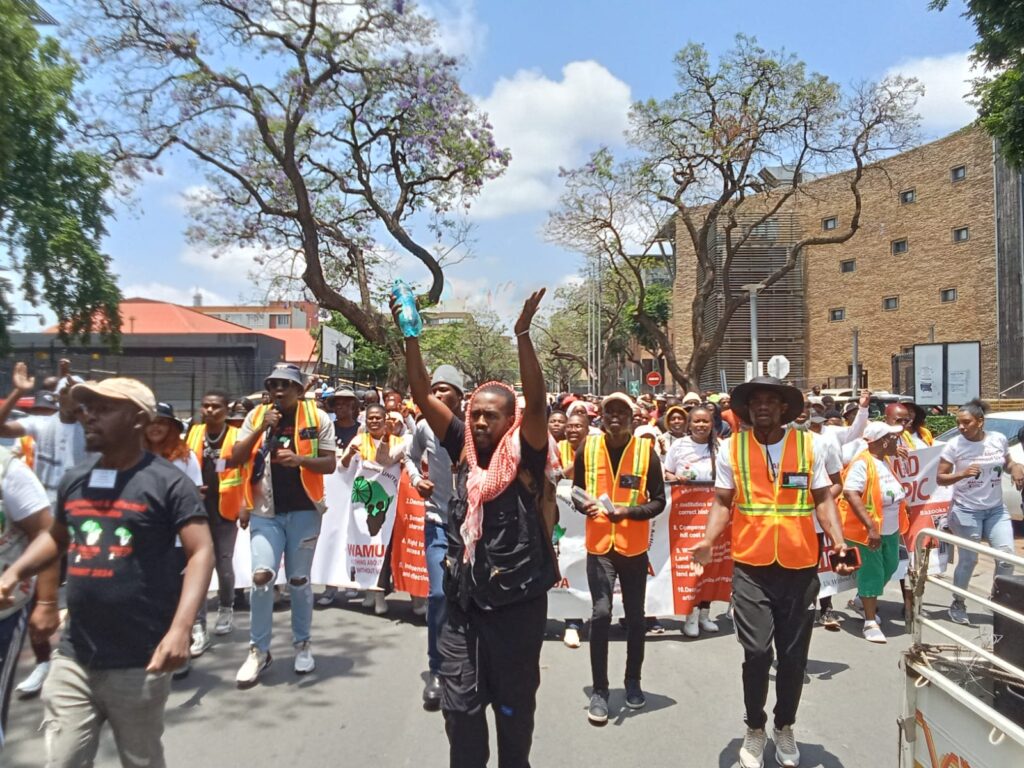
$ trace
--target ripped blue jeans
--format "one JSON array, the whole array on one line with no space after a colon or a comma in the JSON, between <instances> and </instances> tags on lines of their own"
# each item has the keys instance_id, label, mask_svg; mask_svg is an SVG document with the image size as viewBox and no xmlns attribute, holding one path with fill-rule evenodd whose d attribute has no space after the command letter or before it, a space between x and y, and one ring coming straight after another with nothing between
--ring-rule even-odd
<instances>
[{"instance_id":1,"label":"ripped blue jeans","mask_svg":"<svg viewBox=\"0 0 1024 768\"><path fill-rule=\"evenodd\" d=\"M310 581L311 566L321 525L321 514L315 510L302 510L280 514L270 518L253 515L250 522L253 587L251 595L251 643L263 652L269 651L271 642L273 603L273 586L283 554L286 579L291 597L292 642L295 646L310 639L313 610L313 593ZM269 581L261 586L256 583L261 573L270 574Z\"/></svg>"}]
</instances>

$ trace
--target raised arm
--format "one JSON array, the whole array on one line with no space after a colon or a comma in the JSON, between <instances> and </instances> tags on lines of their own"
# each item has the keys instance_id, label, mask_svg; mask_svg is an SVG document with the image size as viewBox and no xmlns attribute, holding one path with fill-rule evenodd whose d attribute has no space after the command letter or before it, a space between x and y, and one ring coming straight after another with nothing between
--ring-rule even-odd
<instances>
[{"instance_id":1,"label":"raised arm","mask_svg":"<svg viewBox=\"0 0 1024 768\"><path fill-rule=\"evenodd\" d=\"M543 373L529 334L532 321L545 292L543 287L531 295L526 301L514 328L518 345L519 366L525 404L521 425L521 435L531 447L539 450L548 445L547 409L546 390Z\"/></svg>"},{"instance_id":2,"label":"raised arm","mask_svg":"<svg viewBox=\"0 0 1024 768\"><path fill-rule=\"evenodd\" d=\"M0 407L0 437L11 438L20 438L26 435L25 426L16 422L8 422L9 415L14 408L18 399L22 396L31 392L35 385L35 378L29 376L24 362L15 363L12 379L14 389Z\"/></svg>"},{"instance_id":3,"label":"raised arm","mask_svg":"<svg viewBox=\"0 0 1024 768\"><path fill-rule=\"evenodd\" d=\"M407 376L412 397L430 427L439 440L444 439L454 415L443 402L431 393L429 376L425 366L417 337L407 337L405 341L405 353ZM389 303L396 326L400 327L397 316L398 307L393 297Z\"/></svg>"}]
</instances>

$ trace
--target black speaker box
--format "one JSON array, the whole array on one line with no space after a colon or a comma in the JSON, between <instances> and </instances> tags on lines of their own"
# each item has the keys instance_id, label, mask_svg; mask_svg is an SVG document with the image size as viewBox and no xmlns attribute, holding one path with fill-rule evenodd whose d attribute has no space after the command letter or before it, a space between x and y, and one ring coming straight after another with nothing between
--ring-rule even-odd
<instances>
[{"instance_id":1,"label":"black speaker box","mask_svg":"<svg viewBox=\"0 0 1024 768\"><path fill-rule=\"evenodd\" d=\"M993 631L998 640L995 644L994 655L1024 670L1024 625L996 613L994 617ZM1024 685L1011 685L997 680L993 688L995 709L1018 725L1024 727ZM1024 613L1024 576L1020 575L996 576L992 601L1020 613Z\"/></svg>"}]
</instances>

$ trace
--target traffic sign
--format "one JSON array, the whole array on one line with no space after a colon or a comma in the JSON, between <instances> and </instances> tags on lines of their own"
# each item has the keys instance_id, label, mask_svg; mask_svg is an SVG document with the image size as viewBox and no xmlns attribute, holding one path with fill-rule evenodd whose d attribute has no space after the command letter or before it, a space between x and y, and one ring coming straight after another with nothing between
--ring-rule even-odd
<instances>
[{"instance_id":1,"label":"traffic sign","mask_svg":"<svg viewBox=\"0 0 1024 768\"><path fill-rule=\"evenodd\" d=\"M645 380L648 385L653 388L659 386L662 382L662 376L657 370L653 370L646 375Z\"/></svg>"},{"instance_id":2,"label":"traffic sign","mask_svg":"<svg viewBox=\"0 0 1024 768\"><path fill-rule=\"evenodd\" d=\"M635 397L640 395L640 382L637 380L632 380L628 382L628 392L631 396Z\"/></svg>"},{"instance_id":3,"label":"traffic sign","mask_svg":"<svg viewBox=\"0 0 1024 768\"><path fill-rule=\"evenodd\" d=\"M769 375L781 380L787 376L790 370L790 362L784 355L775 355L768 360L767 369Z\"/></svg>"}]
</instances>

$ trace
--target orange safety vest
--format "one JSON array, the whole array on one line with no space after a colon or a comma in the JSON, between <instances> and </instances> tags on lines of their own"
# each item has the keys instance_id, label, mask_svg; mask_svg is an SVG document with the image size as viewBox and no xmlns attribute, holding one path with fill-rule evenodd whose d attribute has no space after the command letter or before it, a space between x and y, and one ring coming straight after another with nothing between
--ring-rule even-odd
<instances>
[{"instance_id":1,"label":"orange safety vest","mask_svg":"<svg viewBox=\"0 0 1024 768\"><path fill-rule=\"evenodd\" d=\"M881 531L883 512L883 501L877 467L869 451L864 450L844 469L842 476L844 483L852 465L858 461L864 461L867 468L867 476L864 490L861 494L868 514ZM839 513L843 524L844 538L863 545L868 544L867 529L854 512L846 497L840 497L838 505ZM900 505L899 514L899 533L904 535L909 529L909 519L905 499Z\"/></svg>"},{"instance_id":2,"label":"orange safety vest","mask_svg":"<svg viewBox=\"0 0 1024 768\"><path fill-rule=\"evenodd\" d=\"M646 484L652 444L632 436L621 457L618 467L613 468L607 448L605 435L588 436L583 446L586 490L595 500L605 493L616 506L635 506L647 499ZM642 555L649 548L650 524L647 520L623 520L613 523L602 513L595 517L587 517L584 543L590 554L604 555L613 549L620 554L628 556ZM624 473L637 478L630 488L623 488L620 481Z\"/></svg>"},{"instance_id":3,"label":"orange safety vest","mask_svg":"<svg viewBox=\"0 0 1024 768\"><path fill-rule=\"evenodd\" d=\"M30 469L34 470L35 458L35 441L31 436L25 435L19 439L22 460Z\"/></svg>"},{"instance_id":4,"label":"orange safety vest","mask_svg":"<svg viewBox=\"0 0 1024 768\"><path fill-rule=\"evenodd\" d=\"M245 501L248 483L250 464L240 467L228 467L223 471L218 473L219 513L224 520L235 521ZM204 445L207 429L206 424L196 424L189 431L186 441L189 448L195 455L200 466L202 468ZM230 462L233 446L237 440L238 428L226 425L226 431L219 456L226 463Z\"/></svg>"},{"instance_id":5,"label":"orange safety vest","mask_svg":"<svg viewBox=\"0 0 1024 768\"><path fill-rule=\"evenodd\" d=\"M558 442L559 455L562 467L564 473L568 476L571 471L574 464L576 451L567 439Z\"/></svg>"},{"instance_id":6,"label":"orange safety vest","mask_svg":"<svg viewBox=\"0 0 1024 768\"><path fill-rule=\"evenodd\" d=\"M295 436L295 453L300 456L318 457L319 453L319 422L316 405L312 400L301 399L297 405ZM300 477L303 487L312 502L319 503L324 500L324 475L300 466ZM270 405L259 405L253 411L252 424L260 424ZM250 506L254 506L250 484L246 483L246 501ZM262 433L255 445L255 451L260 450L266 433Z\"/></svg>"},{"instance_id":7,"label":"orange safety vest","mask_svg":"<svg viewBox=\"0 0 1024 768\"><path fill-rule=\"evenodd\" d=\"M735 514L733 519L731 553L734 561L754 566L765 566L777 563L785 568L798 569L814 567L818 561L818 543L813 522L815 506L811 492L813 461L813 433L788 428L783 439L782 454L773 479L770 474L765 449L749 430L732 435L730 456L736 487L734 499ZM783 481L788 476L798 481L785 488Z\"/></svg>"}]
</instances>

